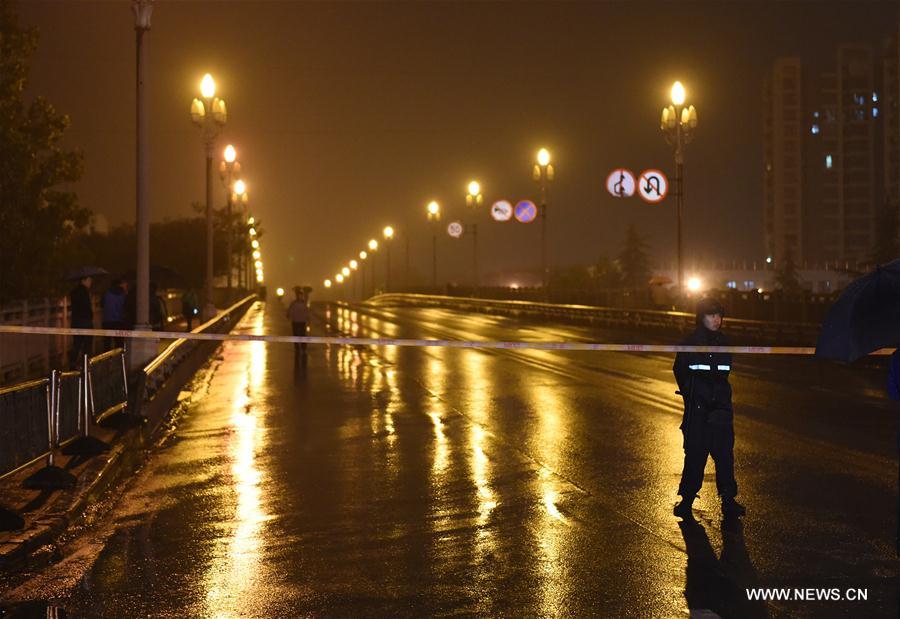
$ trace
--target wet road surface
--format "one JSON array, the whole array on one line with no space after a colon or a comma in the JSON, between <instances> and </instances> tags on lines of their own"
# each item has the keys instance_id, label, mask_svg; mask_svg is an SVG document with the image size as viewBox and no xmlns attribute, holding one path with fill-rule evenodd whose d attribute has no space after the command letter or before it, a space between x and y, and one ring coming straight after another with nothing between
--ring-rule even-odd
<instances>
[{"instance_id":1,"label":"wet road surface","mask_svg":"<svg viewBox=\"0 0 900 619\"><path fill-rule=\"evenodd\" d=\"M749 509L743 525L721 523L710 462L693 524L679 524L671 513L681 468L680 401L674 394L670 355L309 346L306 365L290 346L229 341L198 382L176 431L124 491L100 523L71 540L61 561L8 593L6 599L53 598L73 617L234 617L470 614L488 616L678 617L707 608L724 617L897 616L894 546L896 496L895 411L879 392L884 378L878 369L840 367L803 358L735 358L736 468L741 500ZM507 319L431 309L349 310L332 306L320 312L314 331L381 337L623 341L613 334L573 326L534 327ZM745 587L866 588L866 602L749 602ZM243 332L289 334L282 308L275 302L254 307L237 328Z\"/></svg>"}]
</instances>

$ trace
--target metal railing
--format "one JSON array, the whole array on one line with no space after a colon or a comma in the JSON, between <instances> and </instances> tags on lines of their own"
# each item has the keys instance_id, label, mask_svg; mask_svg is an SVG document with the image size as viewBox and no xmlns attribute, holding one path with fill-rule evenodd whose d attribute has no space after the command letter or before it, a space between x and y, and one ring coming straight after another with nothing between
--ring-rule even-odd
<instances>
[{"instance_id":1,"label":"metal railing","mask_svg":"<svg viewBox=\"0 0 900 619\"><path fill-rule=\"evenodd\" d=\"M383 306L404 306L437 307L517 317L525 316L547 318L593 325L637 329L647 328L683 332L694 330L697 318L692 313L660 310L626 309L580 305L547 303L523 301L509 301L416 294L388 293L371 298L365 303ZM782 323L766 321L728 318L727 325L729 334L754 340L802 343L814 343L820 329L819 325L807 323Z\"/></svg>"},{"instance_id":2,"label":"metal railing","mask_svg":"<svg viewBox=\"0 0 900 619\"><path fill-rule=\"evenodd\" d=\"M72 449L72 453L83 453L74 444L80 441L91 441L90 450L96 450L103 443L90 435L92 428L114 414L129 409L129 393L125 349L117 348L92 357L84 356L82 370L65 372L54 370L50 377L20 383L0 389L0 479L13 475L46 457L48 467L53 467L56 452L61 449ZM178 339L139 372L138 381L144 390L138 397L150 398L171 375L174 370L201 342ZM195 332L220 332L229 328L236 314L246 309L257 297L251 294L193 331Z\"/></svg>"},{"instance_id":3,"label":"metal railing","mask_svg":"<svg viewBox=\"0 0 900 619\"><path fill-rule=\"evenodd\" d=\"M23 383L0 390L0 459L0 478L19 471L46 456L50 446L49 436L51 427L50 380L45 378Z\"/></svg>"},{"instance_id":4,"label":"metal railing","mask_svg":"<svg viewBox=\"0 0 900 619\"><path fill-rule=\"evenodd\" d=\"M154 359L143 368L142 375L139 379L139 387L144 390L140 395L141 399L150 399L165 383L180 363L200 345L202 341L181 338L174 341ZM240 315L257 299L256 295L248 295L205 323L193 329L191 333L221 332L229 330L235 315Z\"/></svg>"}]
</instances>

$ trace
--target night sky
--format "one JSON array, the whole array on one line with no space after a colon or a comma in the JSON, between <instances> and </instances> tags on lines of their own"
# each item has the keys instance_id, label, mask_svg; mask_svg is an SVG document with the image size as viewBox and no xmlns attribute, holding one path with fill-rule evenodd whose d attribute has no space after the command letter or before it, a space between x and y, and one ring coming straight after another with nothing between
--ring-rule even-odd
<instances>
[{"instance_id":1,"label":"night sky","mask_svg":"<svg viewBox=\"0 0 900 619\"><path fill-rule=\"evenodd\" d=\"M230 114L219 141L236 145L250 191L251 211L265 221L263 245L268 284L318 283L334 273L388 223L411 237L412 263L424 281L429 279L431 238L425 214L425 203L436 198L444 209L443 224L464 213L465 186L471 177L481 181L487 201L538 196L530 171L538 147L550 148L557 171L548 212L550 262L553 266L588 263L619 252L629 222L647 237L656 260L674 261L674 200L652 207L635 198L616 201L604 191L605 178L613 167L672 169L672 151L658 130L659 114L674 79L684 82L701 122L686 159L685 257L762 259L762 171L761 86L764 73L778 55L800 55L813 71L828 69L841 42L870 42L877 50L900 18L899 2L835 2L349 3L156 1L150 34L151 158L150 204L152 220L190 215L190 203L204 200L204 149L199 131L190 121L189 106L204 72L213 73ZM40 29L40 46L32 62L31 94L43 94L73 120L65 143L84 150L86 171L76 190L82 203L116 224L134 221L134 22L128 0L101 2L27 0L20 3L21 22ZM479 228L483 275L539 267L539 224L494 223L484 210ZM468 277L471 249L467 240L453 241L442 231L439 241L440 280ZM393 249L395 264L402 264L402 237ZM224 204L224 190L216 177L216 198Z\"/></svg>"}]
</instances>

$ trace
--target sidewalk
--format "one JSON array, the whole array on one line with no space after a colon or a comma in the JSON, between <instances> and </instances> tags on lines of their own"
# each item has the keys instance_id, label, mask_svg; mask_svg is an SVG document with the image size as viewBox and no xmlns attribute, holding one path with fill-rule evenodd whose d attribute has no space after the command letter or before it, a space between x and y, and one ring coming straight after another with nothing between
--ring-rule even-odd
<instances>
[{"instance_id":1,"label":"sidewalk","mask_svg":"<svg viewBox=\"0 0 900 619\"><path fill-rule=\"evenodd\" d=\"M146 449L170 426L166 422L177 413L183 387L193 380L195 373L212 358L219 345L213 342L192 352L152 400L143 403L140 412L143 418L136 418L125 412L114 415L101 426L93 425L91 435L111 445L109 451L97 456L67 456L56 452L55 465L74 475L77 480L74 488L59 490L35 490L23 488L23 481L47 465L46 458L9 477L0 481L0 505L16 512L25 519L25 527L21 530L0 532L0 575L47 563L53 559L52 542L71 526L92 520L91 508L104 493L134 471L144 461ZM160 340L160 351L170 344L172 340Z\"/></svg>"}]
</instances>

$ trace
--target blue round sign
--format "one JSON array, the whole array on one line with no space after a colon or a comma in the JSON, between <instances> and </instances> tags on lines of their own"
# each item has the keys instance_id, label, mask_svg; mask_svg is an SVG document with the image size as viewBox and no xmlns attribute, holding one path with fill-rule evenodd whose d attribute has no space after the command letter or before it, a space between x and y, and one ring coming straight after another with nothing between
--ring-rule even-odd
<instances>
[{"instance_id":1,"label":"blue round sign","mask_svg":"<svg viewBox=\"0 0 900 619\"><path fill-rule=\"evenodd\" d=\"M522 223L530 223L537 217L537 207L534 202L527 200L522 200L517 203L515 207L515 218Z\"/></svg>"}]
</instances>

